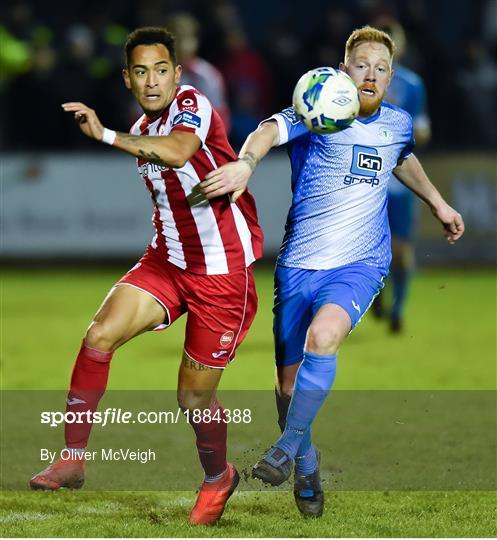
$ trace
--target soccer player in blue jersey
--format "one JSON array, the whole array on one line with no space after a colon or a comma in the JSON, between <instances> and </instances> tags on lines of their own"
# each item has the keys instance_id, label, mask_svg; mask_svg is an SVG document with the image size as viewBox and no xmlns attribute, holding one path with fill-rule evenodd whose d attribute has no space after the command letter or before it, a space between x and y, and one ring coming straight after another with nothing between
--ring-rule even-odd
<instances>
[{"instance_id":1,"label":"soccer player in blue jersey","mask_svg":"<svg viewBox=\"0 0 497 540\"><path fill-rule=\"evenodd\" d=\"M350 75L358 87L361 105L359 116L346 130L333 134L315 134L307 130L291 108L272 116L247 138L238 160L208 174L200 187L208 198L232 192L234 200L242 193L257 163L273 147L287 143L291 162L293 199L287 220L285 236L279 254L275 274L274 325L277 373L277 402L282 435L252 469L253 476L273 485L279 485L289 477L295 464L294 496L300 511L306 516L321 516L325 499L319 481L319 454L311 442L311 425L334 382L339 346L362 317L381 288L390 263L390 235L387 213L387 184L393 173L426 203L443 226L447 240L452 244L462 236L465 226L460 215L448 205L430 181L413 152L414 141L411 115L399 108L382 101L391 79L394 44L388 34L371 27L364 27L353 32L347 40L344 61L339 67Z\"/></svg>"},{"instance_id":2,"label":"soccer player in blue jersey","mask_svg":"<svg viewBox=\"0 0 497 540\"><path fill-rule=\"evenodd\" d=\"M389 310L390 329L394 332L400 332L403 328L404 311L410 280L414 265L414 253L413 238L415 227L417 204L414 193L392 175L388 188L388 216L392 239L392 261L390 267L390 279L393 291L391 308ZM412 117L414 134L417 148L425 145L431 137L430 121L426 108L426 90L422 79L414 72L398 63L404 53L406 40L404 31L398 22L390 18L380 18L375 25L390 35L394 40L396 47L395 60L393 64L394 74L386 95L385 100L400 107L409 113ZM382 317L384 310L383 293L376 298L373 308L376 314Z\"/></svg>"}]
</instances>

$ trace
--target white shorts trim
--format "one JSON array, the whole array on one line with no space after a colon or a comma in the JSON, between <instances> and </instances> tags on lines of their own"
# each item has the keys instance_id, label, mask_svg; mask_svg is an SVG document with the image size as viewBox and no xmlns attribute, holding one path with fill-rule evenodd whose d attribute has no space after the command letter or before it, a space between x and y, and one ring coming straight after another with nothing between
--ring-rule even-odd
<instances>
[{"instance_id":1,"label":"white shorts trim","mask_svg":"<svg viewBox=\"0 0 497 540\"><path fill-rule=\"evenodd\" d=\"M248 297L248 270L249 269L245 268L245 294L243 312L238 332L234 340L233 345L230 352L228 356L228 363L230 363L235 359L232 356L236 349L236 347L244 322L246 314L247 305Z\"/></svg>"},{"instance_id":2,"label":"white shorts trim","mask_svg":"<svg viewBox=\"0 0 497 540\"><path fill-rule=\"evenodd\" d=\"M226 366L223 367L219 366L213 366L209 364L207 364L199 360L192 357L186 350L187 349L183 349L184 354L191 360L199 364L209 368L216 369L224 370Z\"/></svg>"}]
</instances>

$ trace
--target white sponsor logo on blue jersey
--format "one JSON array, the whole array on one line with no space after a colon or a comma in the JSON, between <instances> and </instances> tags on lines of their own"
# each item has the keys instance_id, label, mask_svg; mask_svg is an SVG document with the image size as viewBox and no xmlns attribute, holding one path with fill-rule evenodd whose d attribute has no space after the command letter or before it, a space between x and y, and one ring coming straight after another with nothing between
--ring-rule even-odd
<instances>
[{"instance_id":1,"label":"white sponsor logo on blue jersey","mask_svg":"<svg viewBox=\"0 0 497 540\"><path fill-rule=\"evenodd\" d=\"M396 107L384 103L377 114L365 120L355 120L350 127L337 133L325 135L311 133L296 119L291 108L271 117L277 120L281 145L287 142L292 169L292 182L293 200L288 215L284 240L279 254L278 263L284 266L317 270L334 268L348 264L362 262L378 268L386 274L390 261L390 234L388 225L386 195L388 183L393 171L400 161L411 153L413 145L412 120L408 113Z\"/></svg>"}]
</instances>

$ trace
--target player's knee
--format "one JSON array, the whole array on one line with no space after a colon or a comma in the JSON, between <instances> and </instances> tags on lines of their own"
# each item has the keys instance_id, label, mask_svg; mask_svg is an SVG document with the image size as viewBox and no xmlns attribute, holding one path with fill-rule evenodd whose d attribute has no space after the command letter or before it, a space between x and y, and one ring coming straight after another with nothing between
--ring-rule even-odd
<instances>
[{"instance_id":1,"label":"player's knee","mask_svg":"<svg viewBox=\"0 0 497 540\"><path fill-rule=\"evenodd\" d=\"M98 350L107 351L115 350L119 344L120 338L114 330L111 325L106 323L93 321L87 331L85 337L85 342L88 346Z\"/></svg>"},{"instance_id":2,"label":"player's knee","mask_svg":"<svg viewBox=\"0 0 497 540\"><path fill-rule=\"evenodd\" d=\"M199 390L178 390L177 395L177 399L178 405L184 412L188 410L192 411L196 409L204 410L205 409L209 409L212 395L211 392L207 392L206 390L197 389Z\"/></svg>"},{"instance_id":3,"label":"player's knee","mask_svg":"<svg viewBox=\"0 0 497 540\"><path fill-rule=\"evenodd\" d=\"M309 352L320 355L332 355L337 352L341 341L341 336L337 329L332 326L316 325L311 325L308 332L305 350Z\"/></svg>"}]
</instances>

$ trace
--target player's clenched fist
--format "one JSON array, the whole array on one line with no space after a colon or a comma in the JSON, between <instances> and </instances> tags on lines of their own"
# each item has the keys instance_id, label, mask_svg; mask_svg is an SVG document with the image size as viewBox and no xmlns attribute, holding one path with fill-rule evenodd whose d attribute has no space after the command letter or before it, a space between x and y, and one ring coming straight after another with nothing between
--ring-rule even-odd
<instances>
[{"instance_id":1,"label":"player's clenched fist","mask_svg":"<svg viewBox=\"0 0 497 540\"><path fill-rule=\"evenodd\" d=\"M71 102L62 104L62 107L65 112L73 112L75 120L77 121L82 132L89 137L101 141L103 137L104 128L94 110L82 103L78 102Z\"/></svg>"},{"instance_id":2,"label":"player's clenched fist","mask_svg":"<svg viewBox=\"0 0 497 540\"><path fill-rule=\"evenodd\" d=\"M440 208L432 209L432 212L442 224L445 230L445 236L450 245L454 244L464 233L465 227L462 216L455 210L447 204L445 202Z\"/></svg>"}]
</instances>

